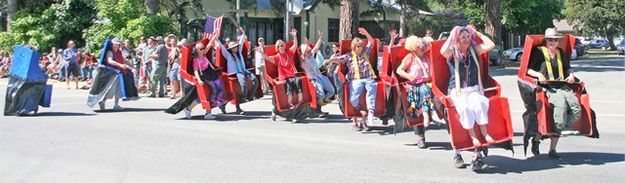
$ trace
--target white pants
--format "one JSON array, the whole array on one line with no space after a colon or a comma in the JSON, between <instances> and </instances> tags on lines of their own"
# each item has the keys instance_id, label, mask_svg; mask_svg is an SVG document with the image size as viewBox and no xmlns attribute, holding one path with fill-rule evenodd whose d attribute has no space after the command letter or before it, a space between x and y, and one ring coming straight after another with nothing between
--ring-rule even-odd
<instances>
[{"instance_id":1,"label":"white pants","mask_svg":"<svg viewBox=\"0 0 625 183\"><path fill-rule=\"evenodd\" d=\"M489 99L484 96L479 90L479 86L470 86L460 90L462 91L460 95L455 96L455 89L451 90L452 100L455 104L455 108L460 117L459 121L464 129L472 129L477 121L477 125L484 125L488 124L488 119Z\"/></svg>"}]
</instances>

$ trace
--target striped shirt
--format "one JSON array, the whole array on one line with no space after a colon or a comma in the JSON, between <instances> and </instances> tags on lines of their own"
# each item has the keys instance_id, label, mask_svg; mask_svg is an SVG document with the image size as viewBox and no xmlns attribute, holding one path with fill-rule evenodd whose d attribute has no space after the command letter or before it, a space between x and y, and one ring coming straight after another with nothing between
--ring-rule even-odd
<instances>
[{"instance_id":1,"label":"striped shirt","mask_svg":"<svg viewBox=\"0 0 625 183\"><path fill-rule=\"evenodd\" d=\"M369 63L367 59L365 59L364 54L369 55L371 47L371 46L372 45L368 44L366 46L363 54L357 56L358 65L360 73L360 79L366 79L373 78L372 70L373 66L370 66L370 61ZM347 79L350 80L354 80L355 78L355 69L351 67L353 67L352 56L352 52L349 52L338 57L340 63L345 65L349 70L347 74ZM368 58L371 59L378 59L376 58Z\"/></svg>"}]
</instances>

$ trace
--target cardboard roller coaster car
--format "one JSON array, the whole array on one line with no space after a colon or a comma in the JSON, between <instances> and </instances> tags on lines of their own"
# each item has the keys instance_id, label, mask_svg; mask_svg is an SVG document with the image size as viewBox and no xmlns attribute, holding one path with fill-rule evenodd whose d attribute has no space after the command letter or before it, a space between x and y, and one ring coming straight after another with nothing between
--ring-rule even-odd
<instances>
[{"instance_id":1,"label":"cardboard roller coaster car","mask_svg":"<svg viewBox=\"0 0 625 183\"><path fill-rule=\"evenodd\" d=\"M213 106L210 101L210 97L212 92L210 86L206 83L200 84L194 74L195 69L192 62L194 57L193 49L197 43L201 43L206 46L209 42L209 39L205 38L195 43L181 47L181 51L182 55L181 62L181 70L179 71L182 78L183 78L189 83L195 86L195 91L197 92L198 98L201 104L203 109L210 109L219 106ZM225 84L227 80L226 76L220 74L219 79ZM213 49L209 49L207 53L207 58L210 58L210 55L212 55ZM223 67L214 68L219 71L223 71Z\"/></svg>"},{"instance_id":2,"label":"cardboard roller coaster car","mask_svg":"<svg viewBox=\"0 0 625 183\"><path fill-rule=\"evenodd\" d=\"M543 87L537 81L537 79L527 75L528 67L532 53L541 43L544 37L543 35L528 35L525 39L525 43L523 49L523 55L521 59L521 64L518 75L518 83L522 98L525 104L527 111L523 116L526 127L524 138L525 149L527 147L529 138L534 135L532 131L528 132L528 122L537 121L538 129L538 133L545 136L550 133L554 132L553 107L549 102ZM585 88L585 83L576 78L576 83L570 84L566 84L573 90L577 97L582 110L582 114L579 120L574 124L573 129L579 131L581 135L593 138L599 138L599 133L597 129L595 112L590 108L589 94ZM565 35L560 42L559 46L564 52L564 58L571 58L571 54L574 48L575 41L575 37L571 35ZM563 59L563 61L570 61L570 59Z\"/></svg>"},{"instance_id":3,"label":"cardboard roller coaster car","mask_svg":"<svg viewBox=\"0 0 625 183\"><path fill-rule=\"evenodd\" d=\"M104 44L98 62L98 72L102 72L107 74L101 74L99 78L107 78L109 74L115 74L119 76L118 80L120 88L121 94L121 98L123 101L134 100L138 100L138 93L135 85L134 74L130 68L127 72L127 75L117 69L109 65L105 62L106 58L106 53L112 49L112 41L109 39L107 39ZM121 54L124 55L124 60L129 55ZM96 86L95 81L94 82L94 86ZM97 89L92 91L98 91Z\"/></svg>"},{"instance_id":4,"label":"cardboard roller coaster car","mask_svg":"<svg viewBox=\"0 0 625 183\"><path fill-rule=\"evenodd\" d=\"M275 106L278 112L282 112L286 111L290 109L285 89L285 81L279 79L278 75L278 67L277 63L272 62L266 59L265 60L265 77L269 84L271 85L275 102ZM297 73L295 77L299 77L301 80L303 96L303 101L297 101L297 95L291 95L293 103L300 103L304 105L310 106L312 108L317 108L317 102L315 90L314 86L311 81L304 73L304 71L301 66L300 49L297 49L294 55L294 64ZM264 47L264 51L266 55L271 56L278 54L276 48L275 50L275 45L269 45ZM290 48L294 44L293 41L285 43L285 48ZM312 48L315 45L308 45Z\"/></svg>"},{"instance_id":5,"label":"cardboard roller coaster car","mask_svg":"<svg viewBox=\"0 0 625 183\"><path fill-rule=\"evenodd\" d=\"M352 66L344 64L339 64L338 71L339 86L337 86L337 95L339 98L339 104L344 116L348 118L357 117L361 117L359 110L366 110L366 101L365 103L366 89L361 95L359 101L361 109L355 109L349 101L350 95L349 89L350 87L349 82L347 79L348 68ZM385 121L392 115L387 114L387 88L390 89L390 84L385 82L377 69L378 55L379 40L377 38L372 45L369 55L369 62L373 68L373 72L379 77L375 79L377 83L377 91L375 101L374 117L375 116ZM351 52L351 40L340 40L339 53L342 55ZM363 41L365 45L368 44L366 38ZM395 112L391 110L390 112Z\"/></svg>"},{"instance_id":6,"label":"cardboard roller coaster car","mask_svg":"<svg viewBox=\"0 0 625 183\"><path fill-rule=\"evenodd\" d=\"M445 110L438 113L443 115L447 123L451 137L451 143L454 150L465 150L472 149L481 145L473 144L468 131L462 127L459 121L459 116L457 112L453 101L447 92L450 78L450 73L447 59L440 54L440 50L445 40L433 41L430 54L432 77L432 91L435 97L435 104L442 105L435 107L438 110ZM488 134L494 139L494 143L488 143L479 131L477 124L474 129L482 147L500 143L505 144L504 148L512 150L511 143L514 133L511 120L508 99L501 96L501 88L498 82L493 79L489 74L488 53L479 55L482 83L485 90L484 94L489 100L489 107L488 114L489 122L487 126Z\"/></svg>"},{"instance_id":7,"label":"cardboard roller coaster car","mask_svg":"<svg viewBox=\"0 0 625 183\"><path fill-rule=\"evenodd\" d=\"M404 86L404 84L408 83L409 81L399 76L396 72L397 69L401 64L405 56L410 53L405 49L403 45L398 45L390 48L390 50L388 46L384 46L383 55L384 64L382 68L382 78L386 81L389 77L391 85L394 89L392 91L396 93L395 97L399 104L395 109L398 115L401 115L402 122L395 121L396 126L401 123L405 123L405 126L412 127L417 126L423 126L423 116L421 115L418 117L414 117L406 113L408 105L407 100L407 92ZM387 77L383 77L386 75Z\"/></svg>"},{"instance_id":8,"label":"cardboard roller coaster car","mask_svg":"<svg viewBox=\"0 0 625 183\"><path fill-rule=\"evenodd\" d=\"M248 101L241 97L242 93L242 90L239 83L238 79L235 75L231 75L226 72L222 72L222 76L226 78L226 82L223 82L224 87L223 98L231 101L231 104L240 104ZM241 46L243 46L242 51L242 55L244 59L246 59L246 66L245 64L246 69L253 74L255 73L253 66L249 65L252 62L247 62L249 58L249 54L251 46L249 41L245 41ZM215 66L227 70L227 62L226 58L222 55L220 47L217 47L215 51L216 51L215 56ZM261 89L257 89L254 95L255 98L262 98L264 94ZM251 84L247 85L249 91L250 90L253 89ZM255 75L257 79L261 76Z\"/></svg>"},{"instance_id":9,"label":"cardboard roller coaster car","mask_svg":"<svg viewBox=\"0 0 625 183\"><path fill-rule=\"evenodd\" d=\"M14 47L13 57L13 61L10 66L9 80L5 97L4 114L5 116L12 115L36 115L38 111L38 106L46 107L50 107L52 87L52 85L46 85L48 78L39 67L40 54L36 51L26 46L19 45Z\"/></svg>"}]
</instances>

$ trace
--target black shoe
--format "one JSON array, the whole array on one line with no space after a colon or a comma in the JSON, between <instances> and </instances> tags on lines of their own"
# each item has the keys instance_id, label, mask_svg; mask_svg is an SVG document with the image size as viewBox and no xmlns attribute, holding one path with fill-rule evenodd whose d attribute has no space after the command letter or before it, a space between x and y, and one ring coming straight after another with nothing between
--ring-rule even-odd
<instances>
[{"instance_id":1,"label":"black shoe","mask_svg":"<svg viewBox=\"0 0 625 183\"><path fill-rule=\"evenodd\" d=\"M472 161L471 166L472 164L472 171L476 172L480 172L487 168L487 165L484 163L483 162L481 157L478 157L473 160Z\"/></svg>"},{"instance_id":2,"label":"black shoe","mask_svg":"<svg viewBox=\"0 0 625 183\"><path fill-rule=\"evenodd\" d=\"M550 150L548 154L548 158L557 160L561 158L560 157L556 152L555 150Z\"/></svg>"},{"instance_id":3,"label":"black shoe","mask_svg":"<svg viewBox=\"0 0 625 183\"><path fill-rule=\"evenodd\" d=\"M489 151L487 147L484 147L480 148L480 149L485 157L489 155L488 154Z\"/></svg>"},{"instance_id":4,"label":"black shoe","mask_svg":"<svg viewBox=\"0 0 625 183\"><path fill-rule=\"evenodd\" d=\"M531 145L531 151L534 156L536 156L540 154L539 147L540 141L534 140L532 140Z\"/></svg>"},{"instance_id":5,"label":"black shoe","mask_svg":"<svg viewBox=\"0 0 625 183\"><path fill-rule=\"evenodd\" d=\"M421 149L426 149L427 147L427 145L425 143L425 139L419 139L417 142L417 146Z\"/></svg>"},{"instance_id":6,"label":"black shoe","mask_svg":"<svg viewBox=\"0 0 625 183\"><path fill-rule=\"evenodd\" d=\"M454 158L454 162L455 168L463 168L465 167L464 162L462 157L458 155L459 156L455 156Z\"/></svg>"},{"instance_id":7,"label":"black shoe","mask_svg":"<svg viewBox=\"0 0 625 183\"><path fill-rule=\"evenodd\" d=\"M155 98L157 96L153 95L149 95L148 97L151 98Z\"/></svg>"},{"instance_id":8,"label":"black shoe","mask_svg":"<svg viewBox=\"0 0 625 183\"><path fill-rule=\"evenodd\" d=\"M382 121L382 125L386 125L384 126L388 125L388 119L383 119Z\"/></svg>"}]
</instances>

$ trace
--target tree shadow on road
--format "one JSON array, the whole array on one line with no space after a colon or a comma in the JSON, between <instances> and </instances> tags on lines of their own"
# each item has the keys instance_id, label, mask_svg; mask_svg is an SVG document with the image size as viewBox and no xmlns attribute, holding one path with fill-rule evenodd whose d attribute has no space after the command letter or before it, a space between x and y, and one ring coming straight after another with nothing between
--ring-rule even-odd
<instances>
[{"instance_id":1,"label":"tree shadow on road","mask_svg":"<svg viewBox=\"0 0 625 183\"><path fill-rule=\"evenodd\" d=\"M522 173L527 172L545 170L549 169L562 168L566 165L604 165L610 163L625 162L625 154L606 153L588 152L567 152L565 153L559 153L561 160L552 160L548 158L546 154L543 154L525 159L516 159L508 157L495 155L484 158L484 160L490 167L484 171L480 173L491 174Z\"/></svg>"}]
</instances>

